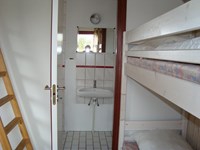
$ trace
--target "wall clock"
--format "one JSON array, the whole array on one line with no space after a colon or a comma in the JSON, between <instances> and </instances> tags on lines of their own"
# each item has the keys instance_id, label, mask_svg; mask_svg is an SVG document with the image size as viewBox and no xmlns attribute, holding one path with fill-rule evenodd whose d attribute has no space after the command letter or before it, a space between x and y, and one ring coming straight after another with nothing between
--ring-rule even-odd
<instances>
[{"instance_id":1,"label":"wall clock","mask_svg":"<svg viewBox=\"0 0 200 150\"><path fill-rule=\"evenodd\" d=\"M96 14L92 14L90 18L91 23L95 24L99 24L101 20L101 16L99 14L95 13Z\"/></svg>"}]
</instances>

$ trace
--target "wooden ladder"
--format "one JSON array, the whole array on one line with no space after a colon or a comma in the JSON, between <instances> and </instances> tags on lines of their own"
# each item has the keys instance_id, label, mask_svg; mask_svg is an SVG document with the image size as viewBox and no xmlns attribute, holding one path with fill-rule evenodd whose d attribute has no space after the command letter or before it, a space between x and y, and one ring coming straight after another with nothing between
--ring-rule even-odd
<instances>
[{"instance_id":1,"label":"wooden ladder","mask_svg":"<svg viewBox=\"0 0 200 150\"><path fill-rule=\"evenodd\" d=\"M4 97L0 99L0 106L1 108L4 104L9 103L11 104L15 117L12 121L5 126L4 126L1 118L3 114L0 114L0 142L2 146L3 150L11 150L12 148L9 139L7 135L18 125L20 132L22 136L22 140L21 141L15 149L18 150L22 150L26 147L27 150L33 150L32 145L26 128L21 114L20 109L15 96L10 79L7 71L6 67L1 50L0 48L0 78L2 78L4 82L5 87L7 91L7 96Z\"/></svg>"}]
</instances>

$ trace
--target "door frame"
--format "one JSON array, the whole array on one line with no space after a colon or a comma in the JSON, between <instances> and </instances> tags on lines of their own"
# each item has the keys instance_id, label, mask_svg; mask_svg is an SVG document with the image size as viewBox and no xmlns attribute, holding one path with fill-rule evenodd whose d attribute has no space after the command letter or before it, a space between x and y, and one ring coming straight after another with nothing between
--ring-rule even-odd
<instances>
[{"instance_id":1,"label":"door frame","mask_svg":"<svg viewBox=\"0 0 200 150\"><path fill-rule=\"evenodd\" d=\"M119 135L120 115L121 97L121 86L122 68L122 63L123 45L123 32L126 31L126 20L127 4L127 0L118 0L117 13L117 46L116 63L115 80L115 84L114 103L114 109L113 128L113 137L112 148L113 150L117 150L118 149Z\"/></svg>"},{"instance_id":2,"label":"door frame","mask_svg":"<svg viewBox=\"0 0 200 150\"><path fill-rule=\"evenodd\" d=\"M118 0L117 13L117 49L116 60L115 83L114 104L114 108L113 129L113 136L112 149L118 149L119 135L120 114L121 92L121 85L122 67L122 63L123 43L123 32L126 31L126 18L127 4L127 0ZM53 74L51 74L51 88L54 83L57 87L57 51L55 55L55 53L57 46L57 36L58 16L58 0L51 0L51 65L52 67L50 69ZM56 105L53 105L51 99L51 149L53 150L57 150L58 146L57 135L57 103L56 101ZM51 98L53 94L51 91ZM56 93L56 98L57 96L57 91Z\"/></svg>"},{"instance_id":3,"label":"door frame","mask_svg":"<svg viewBox=\"0 0 200 150\"><path fill-rule=\"evenodd\" d=\"M50 46L50 88L51 86L50 95L50 113L51 119L50 117L51 123L51 150L57 150L58 148L58 136L57 117L57 42L58 24L58 0L51 0L51 28L50 41L51 45Z\"/></svg>"}]
</instances>

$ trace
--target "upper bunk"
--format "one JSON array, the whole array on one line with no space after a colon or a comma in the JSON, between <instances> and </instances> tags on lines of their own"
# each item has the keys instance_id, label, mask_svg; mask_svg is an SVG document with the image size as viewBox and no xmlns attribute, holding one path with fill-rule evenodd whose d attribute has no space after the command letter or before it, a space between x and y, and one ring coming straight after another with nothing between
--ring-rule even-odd
<instances>
[{"instance_id":1,"label":"upper bunk","mask_svg":"<svg viewBox=\"0 0 200 150\"><path fill-rule=\"evenodd\" d=\"M124 43L125 44L124 49L126 52L127 59L125 62L125 71L126 75L135 80L152 91L164 97L178 106L199 118L200 118L200 69L200 15L200 0L192 0L169 12L133 30L125 32Z\"/></svg>"}]
</instances>

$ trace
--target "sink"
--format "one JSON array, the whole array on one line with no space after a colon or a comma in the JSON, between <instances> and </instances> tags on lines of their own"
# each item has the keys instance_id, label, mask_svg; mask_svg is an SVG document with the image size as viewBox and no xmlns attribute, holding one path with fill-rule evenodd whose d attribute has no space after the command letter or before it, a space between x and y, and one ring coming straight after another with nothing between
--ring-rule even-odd
<instances>
[{"instance_id":1,"label":"sink","mask_svg":"<svg viewBox=\"0 0 200 150\"><path fill-rule=\"evenodd\" d=\"M81 88L77 90L77 95L81 97L94 98L109 98L113 97L113 92L111 90L103 88L91 88L87 87L89 88Z\"/></svg>"}]
</instances>

